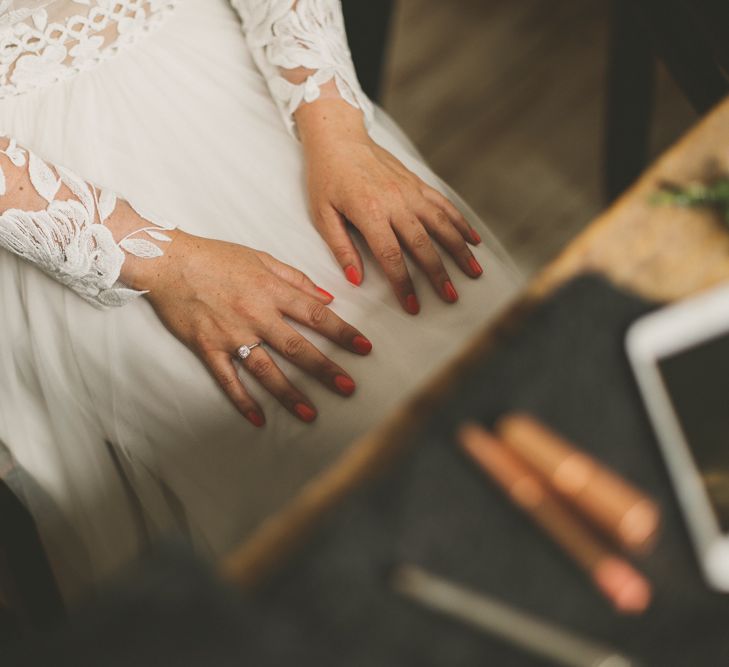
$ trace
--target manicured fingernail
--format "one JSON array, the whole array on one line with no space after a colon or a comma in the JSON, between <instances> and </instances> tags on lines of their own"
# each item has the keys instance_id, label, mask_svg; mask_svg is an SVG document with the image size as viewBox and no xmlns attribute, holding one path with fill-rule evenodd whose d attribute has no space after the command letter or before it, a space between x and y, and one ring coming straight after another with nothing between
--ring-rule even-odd
<instances>
[{"instance_id":1,"label":"manicured fingernail","mask_svg":"<svg viewBox=\"0 0 729 667\"><path fill-rule=\"evenodd\" d=\"M299 418L308 423L313 421L317 417L316 412L312 408L307 405L303 403L298 403L294 405L294 409L295 413L299 416Z\"/></svg>"},{"instance_id":2,"label":"manicured fingernail","mask_svg":"<svg viewBox=\"0 0 729 667\"><path fill-rule=\"evenodd\" d=\"M475 229L471 228L470 233L472 241L476 244L480 244L482 240L480 236L476 231Z\"/></svg>"},{"instance_id":3,"label":"manicured fingernail","mask_svg":"<svg viewBox=\"0 0 729 667\"><path fill-rule=\"evenodd\" d=\"M334 382L339 391L346 395L350 395L354 392L355 388L355 383L352 379L347 376L342 375L338 375L334 377Z\"/></svg>"},{"instance_id":4,"label":"manicured fingernail","mask_svg":"<svg viewBox=\"0 0 729 667\"><path fill-rule=\"evenodd\" d=\"M479 276L483 273L483 269L479 263L475 258L476 257L471 256L468 260L468 264L472 272L475 276Z\"/></svg>"},{"instance_id":5,"label":"manicured fingernail","mask_svg":"<svg viewBox=\"0 0 729 667\"><path fill-rule=\"evenodd\" d=\"M415 294L411 294L406 297L405 302L405 308L408 313L414 315L418 314L420 310L420 306L417 298Z\"/></svg>"},{"instance_id":6,"label":"manicured fingernail","mask_svg":"<svg viewBox=\"0 0 729 667\"><path fill-rule=\"evenodd\" d=\"M449 280L444 283L443 288L446 298L450 303L454 302L458 300L458 295L451 281Z\"/></svg>"},{"instance_id":7,"label":"manicured fingernail","mask_svg":"<svg viewBox=\"0 0 729 667\"><path fill-rule=\"evenodd\" d=\"M351 265L345 268L344 272L346 277L349 282L356 286L360 285L362 281L362 277L358 269L355 266Z\"/></svg>"},{"instance_id":8,"label":"manicured fingernail","mask_svg":"<svg viewBox=\"0 0 729 667\"><path fill-rule=\"evenodd\" d=\"M318 286L317 285L316 289L320 294L329 300L329 302L333 301L334 300L334 296L330 293L322 288Z\"/></svg>"},{"instance_id":9,"label":"manicured fingernail","mask_svg":"<svg viewBox=\"0 0 729 667\"><path fill-rule=\"evenodd\" d=\"M256 411L252 410L247 412L245 416L252 424L258 428L262 427L265 423L265 420L262 414Z\"/></svg>"},{"instance_id":10,"label":"manicured fingernail","mask_svg":"<svg viewBox=\"0 0 729 667\"><path fill-rule=\"evenodd\" d=\"M372 349L372 343L368 339L361 335L357 335L352 339L352 344L354 348L358 353L363 354L368 354Z\"/></svg>"}]
</instances>

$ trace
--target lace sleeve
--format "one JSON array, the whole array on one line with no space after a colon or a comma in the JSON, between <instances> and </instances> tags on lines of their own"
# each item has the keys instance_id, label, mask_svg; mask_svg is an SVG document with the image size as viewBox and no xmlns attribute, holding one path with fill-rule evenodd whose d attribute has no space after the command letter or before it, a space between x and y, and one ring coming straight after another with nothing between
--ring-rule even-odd
<instances>
[{"instance_id":1,"label":"lace sleeve","mask_svg":"<svg viewBox=\"0 0 729 667\"><path fill-rule=\"evenodd\" d=\"M164 232L175 227L138 210L129 202L120 198L111 190L94 186L64 167L47 163L30 151L21 147L12 139L0 138L0 246L32 263L96 307L122 306L144 293L124 286L119 279L127 253L142 258L154 258L164 254L163 247L173 239Z\"/></svg>"},{"instance_id":2,"label":"lace sleeve","mask_svg":"<svg viewBox=\"0 0 729 667\"><path fill-rule=\"evenodd\" d=\"M361 109L369 126L372 116L372 104L362 90L357 79L348 46L341 7L339 0L230 0L241 17L246 39L257 64L267 80L273 97L289 130L296 135L293 113L304 102L312 102L320 98L322 85L333 80L339 97L354 107Z\"/></svg>"}]
</instances>

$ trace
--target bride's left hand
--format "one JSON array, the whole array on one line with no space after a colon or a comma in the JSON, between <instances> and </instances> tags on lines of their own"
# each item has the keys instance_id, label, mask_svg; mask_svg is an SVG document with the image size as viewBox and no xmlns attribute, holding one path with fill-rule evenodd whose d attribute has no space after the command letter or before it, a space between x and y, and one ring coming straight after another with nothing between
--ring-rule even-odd
<instances>
[{"instance_id":1,"label":"bride's left hand","mask_svg":"<svg viewBox=\"0 0 729 667\"><path fill-rule=\"evenodd\" d=\"M322 100L316 104L302 105L297 113L297 122L305 151L310 205L315 225L341 266L348 280L358 286L364 277L363 261L347 230L347 221L359 230L388 279L402 307L412 315L420 311L419 303L402 251L407 251L428 277L435 290L444 301L454 303L458 298L457 292L436 248L436 243L452 256L462 271L471 278L478 278L483 271L467 244L477 245L481 240L459 211L448 199L409 170L394 156L371 139L363 125L360 112L340 100Z\"/></svg>"}]
</instances>

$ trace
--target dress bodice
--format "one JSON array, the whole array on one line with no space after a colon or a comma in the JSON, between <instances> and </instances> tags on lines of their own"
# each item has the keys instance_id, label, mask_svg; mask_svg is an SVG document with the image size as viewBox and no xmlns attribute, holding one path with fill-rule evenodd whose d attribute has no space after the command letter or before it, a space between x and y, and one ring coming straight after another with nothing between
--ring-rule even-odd
<instances>
[{"instance_id":1,"label":"dress bodice","mask_svg":"<svg viewBox=\"0 0 729 667\"><path fill-rule=\"evenodd\" d=\"M91 303L101 307L122 305L141 293L123 287L118 281L126 253L151 259L163 254L163 245L171 240L162 230L172 226L126 203L139 214L140 226L117 241L109 228L119 197L107 188L100 188L59 165L49 164L11 138L0 138L0 246L33 263ZM150 29L182 0L0 0L0 98L50 85L63 80L106 59ZM227 2L240 17L242 33L289 131L296 134L294 114L301 104L315 102L327 86L326 95L337 97L362 111L365 122L370 123L374 109L358 83L346 40L345 28L339 0L206 0L212 8L214 2ZM17 194L7 186L23 182L40 197L42 210L26 210L13 206Z\"/></svg>"},{"instance_id":2,"label":"dress bodice","mask_svg":"<svg viewBox=\"0 0 729 667\"><path fill-rule=\"evenodd\" d=\"M133 41L141 33L150 29L176 4L178 0L0 0L0 97L26 91L64 79L99 62Z\"/></svg>"}]
</instances>

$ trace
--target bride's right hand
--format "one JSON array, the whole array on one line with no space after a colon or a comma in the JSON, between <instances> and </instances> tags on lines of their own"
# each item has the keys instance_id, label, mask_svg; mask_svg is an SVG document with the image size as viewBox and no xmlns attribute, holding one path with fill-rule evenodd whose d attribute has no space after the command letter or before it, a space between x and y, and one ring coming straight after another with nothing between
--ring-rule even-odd
<instances>
[{"instance_id":1,"label":"bride's right hand","mask_svg":"<svg viewBox=\"0 0 729 667\"><path fill-rule=\"evenodd\" d=\"M326 306L333 299L301 272L275 259L270 255L237 244L201 238L178 230L168 233L174 236L173 242L165 247L165 255L154 260L127 257L122 273L122 280L135 289L149 289L147 297L161 320L174 335L195 352L239 411L257 427L266 423L262 410L240 380L232 358L240 346L260 342L272 348L340 395L351 396L356 384L344 370L328 358L286 321L287 317L312 329L353 353L367 355L372 344L356 329L345 322ZM252 350L250 356L240 364L250 373L294 415L306 423L316 419L316 409L306 395L292 384L262 345Z\"/></svg>"}]
</instances>

